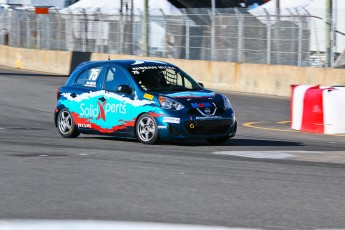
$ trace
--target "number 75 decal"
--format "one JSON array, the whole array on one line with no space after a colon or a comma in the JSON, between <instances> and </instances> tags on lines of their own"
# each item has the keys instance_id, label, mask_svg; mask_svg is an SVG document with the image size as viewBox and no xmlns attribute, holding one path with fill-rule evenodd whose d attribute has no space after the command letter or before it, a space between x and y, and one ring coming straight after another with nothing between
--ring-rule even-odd
<instances>
[{"instance_id":1,"label":"number 75 decal","mask_svg":"<svg viewBox=\"0 0 345 230\"><path fill-rule=\"evenodd\" d=\"M91 73L89 79L87 80L96 81L97 80L100 70L101 69L96 68L98 69L91 69Z\"/></svg>"}]
</instances>

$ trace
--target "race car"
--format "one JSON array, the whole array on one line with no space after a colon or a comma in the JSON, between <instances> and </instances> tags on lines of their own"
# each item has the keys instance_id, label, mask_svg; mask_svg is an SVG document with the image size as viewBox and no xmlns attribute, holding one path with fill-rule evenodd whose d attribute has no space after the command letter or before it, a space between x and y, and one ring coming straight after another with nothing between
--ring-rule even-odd
<instances>
[{"instance_id":1,"label":"race car","mask_svg":"<svg viewBox=\"0 0 345 230\"><path fill-rule=\"evenodd\" d=\"M193 139L205 139L212 144L219 144L225 142L236 134L237 124L234 111L228 98L221 94L204 88L202 83L198 83L178 67L169 63L159 61L133 60L108 60L104 61L91 61L81 63L72 73L65 84L57 90L57 104L55 109L54 118L55 125L62 137L69 138L78 137L80 133L87 134L101 134L127 138L136 138L144 144L154 144L160 141L175 141Z\"/></svg>"}]
</instances>

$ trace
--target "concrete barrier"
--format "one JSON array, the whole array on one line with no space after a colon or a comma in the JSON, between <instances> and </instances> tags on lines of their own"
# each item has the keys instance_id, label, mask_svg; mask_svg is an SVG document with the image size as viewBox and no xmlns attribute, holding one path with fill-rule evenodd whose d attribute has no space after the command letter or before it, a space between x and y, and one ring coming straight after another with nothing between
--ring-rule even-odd
<instances>
[{"instance_id":1,"label":"concrete barrier","mask_svg":"<svg viewBox=\"0 0 345 230\"><path fill-rule=\"evenodd\" d=\"M71 52L65 51L59 51L41 50L31 49L17 48L6 46L0 46L0 65L15 68L30 70L45 72L49 73L67 75L69 72L72 54Z\"/></svg>"},{"instance_id":2,"label":"concrete barrier","mask_svg":"<svg viewBox=\"0 0 345 230\"><path fill-rule=\"evenodd\" d=\"M291 128L307 132L329 134L345 134L345 125L344 121L345 113L345 87L322 86L318 85L314 86L310 85L292 85L291 106Z\"/></svg>"},{"instance_id":3,"label":"concrete barrier","mask_svg":"<svg viewBox=\"0 0 345 230\"><path fill-rule=\"evenodd\" d=\"M89 60L106 60L110 56L111 59L152 59L170 62L180 67L199 82L202 82L208 88L212 88L220 90L229 90L243 92L283 96L290 96L290 85L294 84L305 85L345 85L345 69L329 69L306 67L288 66L253 64L205 61L201 60L187 60L123 55L92 53ZM38 50L32 49L15 48L6 46L0 46L0 64L5 66L65 75L69 74L72 69L73 64L78 57L75 52L65 51Z\"/></svg>"}]
</instances>

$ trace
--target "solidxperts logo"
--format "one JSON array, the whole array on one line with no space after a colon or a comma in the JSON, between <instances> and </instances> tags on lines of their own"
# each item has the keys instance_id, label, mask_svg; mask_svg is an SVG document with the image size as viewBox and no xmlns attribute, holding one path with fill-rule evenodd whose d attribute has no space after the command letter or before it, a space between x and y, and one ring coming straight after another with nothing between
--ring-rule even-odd
<instances>
[{"instance_id":1,"label":"solidxperts logo","mask_svg":"<svg viewBox=\"0 0 345 230\"><path fill-rule=\"evenodd\" d=\"M121 103L117 104L113 103L102 102L104 103L97 102L97 105L95 106L91 104L86 106L83 102L80 106L81 111L82 111L80 115L81 116L96 118L96 120L100 120L101 119L105 121L106 121L106 117L108 113L115 113L126 114L126 105L125 105Z\"/></svg>"}]
</instances>

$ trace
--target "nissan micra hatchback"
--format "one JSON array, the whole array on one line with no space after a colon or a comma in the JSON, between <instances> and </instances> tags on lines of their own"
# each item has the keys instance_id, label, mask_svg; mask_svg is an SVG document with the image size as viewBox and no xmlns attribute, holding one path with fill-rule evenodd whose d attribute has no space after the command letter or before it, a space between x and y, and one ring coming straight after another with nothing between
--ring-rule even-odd
<instances>
[{"instance_id":1,"label":"nissan micra hatchback","mask_svg":"<svg viewBox=\"0 0 345 230\"><path fill-rule=\"evenodd\" d=\"M93 61L81 63L72 73L65 84L58 89L54 120L60 134L67 139L77 137L80 133L89 134L102 134L128 138L136 138L144 144L154 144L160 140L167 141L172 141L190 139L204 139L213 144L217 144L225 142L236 134L237 126L235 114L228 98L221 94L203 88L202 84L196 82L179 68L169 63L157 61L127 60L111 60L107 61Z\"/></svg>"}]
</instances>

